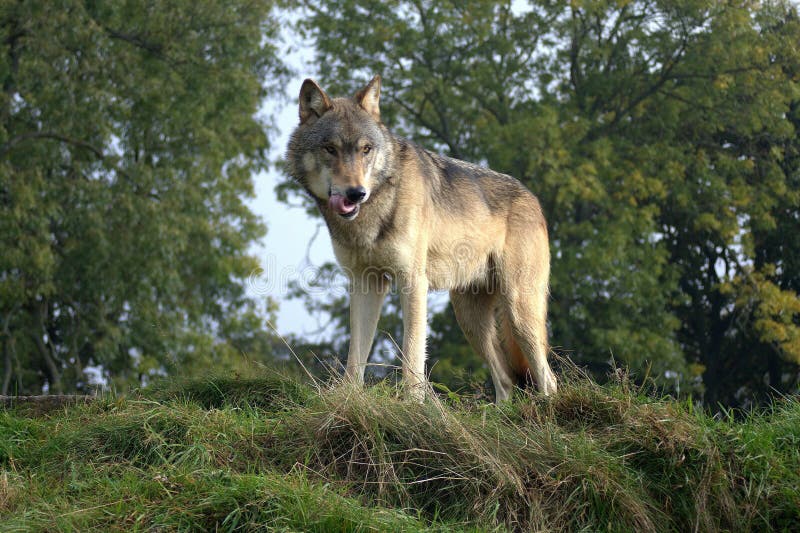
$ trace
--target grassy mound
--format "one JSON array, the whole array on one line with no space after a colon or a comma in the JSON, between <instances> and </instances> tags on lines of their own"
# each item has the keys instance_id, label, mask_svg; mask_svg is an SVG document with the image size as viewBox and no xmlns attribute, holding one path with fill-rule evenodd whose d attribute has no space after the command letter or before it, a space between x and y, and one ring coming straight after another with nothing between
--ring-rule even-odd
<instances>
[{"instance_id":1,"label":"grassy mound","mask_svg":"<svg viewBox=\"0 0 800 533\"><path fill-rule=\"evenodd\" d=\"M317 388L274 373L254 378L217 378L170 384L133 398L107 398L35 416L13 408L0 413L0 520L2 531L59 530L208 530L415 531L599 529L648 531L800 529L800 401L784 399L771 410L740 421L714 419L683 404L644 396L623 382L602 387L581 378L566 379L553 399L523 395L501 406L453 398L444 403L435 399L421 405L406 403L386 386Z\"/></svg>"}]
</instances>

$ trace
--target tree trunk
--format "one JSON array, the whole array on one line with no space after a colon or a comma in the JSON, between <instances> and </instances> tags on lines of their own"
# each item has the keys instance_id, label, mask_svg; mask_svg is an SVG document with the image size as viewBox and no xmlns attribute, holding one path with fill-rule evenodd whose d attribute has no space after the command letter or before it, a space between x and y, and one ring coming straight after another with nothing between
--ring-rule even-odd
<instances>
[{"instance_id":1,"label":"tree trunk","mask_svg":"<svg viewBox=\"0 0 800 533\"><path fill-rule=\"evenodd\" d=\"M781 377L782 371L781 358L777 349L773 346L769 346L767 351L768 355L767 362L768 366L769 386L771 389L777 393L785 393L782 383Z\"/></svg>"},{"instance_id":2,"label":"tree trunk","mask_svg":"<svg viewBox=\"0 0 800 533\"><path fill-rule=\"evenodd\" d=\"M14 344L15 340L10 333L10 321L19 306L15 306L5 318L2 334L3 342L4 366L4 374L2 386L0 390L0 394L7 395L13 373L12 364L12 354L14 354L15 348Z\"/></svg>"},{"instance_id":3,"label":"tree trunk","mask_svg":"<svg viewBox=\"0 0 800 533\"><path fill-rule=\"evenodd\" d=\"M40 327L38 331L34 333L34 341L44 362L49 379L51 393L61 394L63 391L61 380L61 375L52 352L52 343L50 338L46 344L42 335L48 331L45 325L46 313L42 310L46 303L43 303L37 310Z\"/></svg>"},{"instance_id":4,"label":"tree trunk","mask_svg":"<svg viewBox=\"0 0 800 533\"><path fill-rule=\"evenodd\" d=\"M4 361L4 375L1 389L0 390L0 395L7 395L12 375L12 366L11 347L12 339L6 338L3 343Z\"/></svg>"}]
</instances>

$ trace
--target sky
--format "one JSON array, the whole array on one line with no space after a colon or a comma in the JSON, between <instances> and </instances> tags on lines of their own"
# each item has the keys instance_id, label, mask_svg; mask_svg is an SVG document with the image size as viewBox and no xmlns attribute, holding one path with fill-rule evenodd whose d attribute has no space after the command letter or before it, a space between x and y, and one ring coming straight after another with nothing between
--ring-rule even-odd
<instances>
[{"instance_id":1,"label":"sky","mask_svg":"<svg viewBox=\"0 0 800 533\"><path fill-rule=\"evenodd\" d=\"M335 261L329 237L320 219L311 218L302 208L290 206L278 201L275 192L276 185L287 178L277 169L271 168L254 176L255 198L248 202L252 211L261 217L268 227L267 235L251 248L251 253L259 259L262 270L254 273L248 280L248 291L257 298L271 297L279 303L276 328L280 334L292 333L306 335L317 329L317 322L305 310L300 300L290 300L285 298L288 282L309 274L309 269L328 261ZM259 115L272 116L276 129L272 131L270 159L275 160L283 156L291 133L298 123L297 95L304 79L316 75L310 65L313 54L312 50L298 46L296 35L285 29L283 33L285 48L285 61L295 74L287 83L283 95L265 101ZM290 24L284 24L283 28L289 28Z\"/></svg>"}]
</instances>

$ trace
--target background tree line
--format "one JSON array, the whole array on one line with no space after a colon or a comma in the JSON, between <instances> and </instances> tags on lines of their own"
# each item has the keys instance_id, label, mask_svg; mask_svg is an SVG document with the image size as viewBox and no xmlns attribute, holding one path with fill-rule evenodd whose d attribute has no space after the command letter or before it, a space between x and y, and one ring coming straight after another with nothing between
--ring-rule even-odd
<instances>
[{"instance_id":1,"label":"background tree line","mask_svg":"<svg viewBox=\"0 0 800 533\"><path fill-rule=\"evenodd\" d=\"M285 68L277 57L275 45L277 30L270 1L213 2L155 1L89 1L3 0L0 4L0 256L0 333L2 393L81 391L88 387L87 365L100 368L110 385L122 388L143 383L154 375L236 367L242 352L269 353L273 344L262 321L275 307L246 298L242 280L258 265L247 247L265 233L265 227L242 202L253 193L252 174L266 165L269 128L254 116L261 100L282 90Z\"/></svg>"},{"instance_id":2,"label":"background tree line","mask_svg":"<svg viewBox=\"0 0 800 533\"><path fill-rule=\"evenodd\" d=\"M300 25L316 48L321 80L336 93L351 93L374 71L384 75L383 114L392 127L426 146L518 176L542 200L549 221L553 253L550 327L556 349L603 377L611 359L670 388L694 393L709 404L742 405L776 391L797 391L800 356L800 185L798 129L800 122L800 25L796 6L788 2L639 1L545 2L373 2L323 0L304 4L310 15ZM430 348L434 378L442 380L464 361L480 369L462 340L450 309L433 318Z\"/></svg>"},{"instance_id":3,"label":"background tree line","mask_svg":"<svg viewBox=\"0 0 800 533\"><path fill-rule=\"evenodd\" d=\"M333 93L350 94L375 72L383 75L382 115L391 128L425 146L517 176L541 199L549 220L553 255L550 337L557 350L603 377L612 359L676 392L691 393L708 404L746 405L773 392L797 392L800 366L800 158L797 129L800 124L800 18L791 2L639 1L514 2L318 1L291 8L260 1L226 3L196 2L66 2L55 9L45 2L3 2L0 71L3 85L0 132L0 331L4 390L82 390L86 365L99 366L120 386L140 383L147 375L235 367L243 354L268 362L284 355L262 321L277 308L261 309L243 293L243 278L258 265L246 250L265 230L241 200L252 191L252 174L265 166L272 126L254 118L260 100L284 92L287 67L279 59L276 15L293 8L299 30L316 53L317 77ZM429 349L433 378L451 387L485 379L485 368L466 345L449 308L433 317ZM327 340L313 346L299 338L290 342L299 354L346 354L346 302L298 294L310 309L329 316ZM401 334L395 302L390 301L382 323L381 356ZM289 182L277 190L283 199L298 193Z\"/></svg>"}]
</instances>

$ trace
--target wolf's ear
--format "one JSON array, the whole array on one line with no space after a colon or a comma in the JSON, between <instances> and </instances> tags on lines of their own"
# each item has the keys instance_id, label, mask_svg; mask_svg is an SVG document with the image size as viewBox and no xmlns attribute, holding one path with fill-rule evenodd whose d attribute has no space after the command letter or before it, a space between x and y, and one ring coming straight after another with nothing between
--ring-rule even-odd
<instances>
[{"instance_id":1,"label":"wolf's ear","mask_svg":"<svg viewBox=\"0 0 800 533\"><path fill-rule=\"evenodd\" d=\"M299 97L299 113L301 125L311 119L315 119L321 117L326 111L332 107L332 103L330 99L324 91L319 86L316 82L310 79L306 79L302 84Z\"/></svg>"},{"instance_id":2,"label":"wolf's ear","mask_svg":"<svg viewBox=\"0 0 800 533\"><path fill-rule=\"evenodd\" d=\"M381 79L379 75L375 75L369 83L362 89L356 93L355 98L356 102L373 117L376 121L380 121L380 114L379 103L381 83Z\"/></svg>"}]
</instances>

